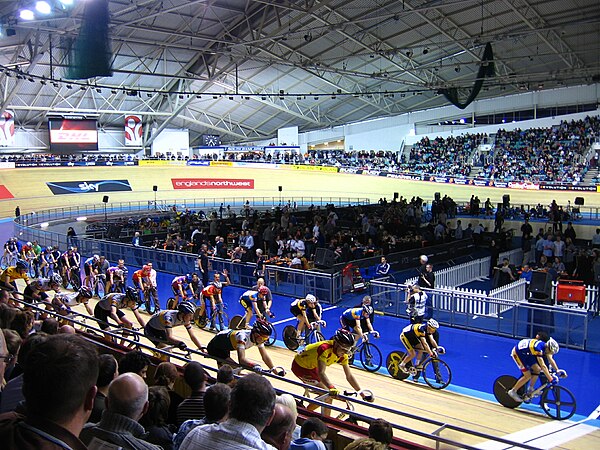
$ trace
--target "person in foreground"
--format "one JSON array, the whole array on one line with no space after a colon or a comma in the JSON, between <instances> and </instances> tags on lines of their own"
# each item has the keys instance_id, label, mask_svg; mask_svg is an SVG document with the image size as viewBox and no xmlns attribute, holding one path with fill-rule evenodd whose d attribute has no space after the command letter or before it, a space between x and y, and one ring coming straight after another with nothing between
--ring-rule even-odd
<instances>
[{"instance_id":1,"label":"person in foreground","mask_svg":"<svg viewBox=\"0 0 600 450\"><path fill-rule=\"evenodd\" d=\"M78 336L63 334L58 334L49 337L30 351L24 363L23 388L27 411L26 417L13 412L0 415L0 440L2 448L25 450L33 449L54 450L85 450L86 446L80 441L78 437L93 408L96 391L96 381L98 374L98 357L94 348L87 342ZM65 382L65 380L77 380L77 382Z\"/></svg>"},{"instance_id":2,"label":"person in foreground","mask_svg":"<svg viewBox=\"0 0 600 450\"><path fill-rule=\"evenodd\" d=\"M260 450L275 450L275 448L262 440L260 434L272 418L274 412L276 396L273 388L267 379L257 374L249 374L238 381L232 390L231 395L229 419L222 423L203 425L193 429L186 437L180 446L180 450L249 450L253 449Z\"/></svg>"}]
</instances>

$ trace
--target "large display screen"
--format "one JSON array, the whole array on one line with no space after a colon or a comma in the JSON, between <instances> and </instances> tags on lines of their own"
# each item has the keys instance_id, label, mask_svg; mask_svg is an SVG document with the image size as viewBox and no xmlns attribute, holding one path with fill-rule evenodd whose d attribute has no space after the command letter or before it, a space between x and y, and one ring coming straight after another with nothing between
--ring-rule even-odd
<instances>
[{"instance_id":1,"label":"large display screen","mask_svg":"<svg viewBox=\"0 0 600 450\"><path fill-rule=\"evenodd\" d=\"M97 123L95 119L75 119L49 118L50 151L55 152L71 152L94 151L98 151L98 140Z\"/></svg>"}]
</instances>

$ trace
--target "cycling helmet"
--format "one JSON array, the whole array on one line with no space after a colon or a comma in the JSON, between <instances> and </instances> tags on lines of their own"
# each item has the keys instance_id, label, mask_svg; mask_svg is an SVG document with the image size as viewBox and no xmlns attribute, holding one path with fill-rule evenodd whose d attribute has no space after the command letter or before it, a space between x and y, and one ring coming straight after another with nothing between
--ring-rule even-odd
<instances>
[{"instance_id":1,"label":"cycling helmet","mask_svg":"<svg viewBox=\"0 0 600 450\"><path fill-rule=\"evenodd\" d=\"M93 292L92 291L89 287L85 286L82 286L78 291L79 295L85 298L90 298L93 296Z\"/></svg>"},{"instance_id":2,"label":"cycling helmet","mask_svg":"<svg viewBox=\"0 0 600 450\"><path fill-rule=\"evenodd\" d=\"M363 313L367 314L369 316L373 315L374 309L372 306L368 305L363 305L362 309Z\"/></svg>"},{"instance_id":3,"label":"cycling helmet","mask_svg":"<svg viewBox=\"0 0 600 450\"><path fill-rule=\"evenodd\" d=\"M355 338L353 334L349 331L341 328L334 333L333 340L339 344L345 347L352 347L355 343Z\"/></svg>"},{"instance_id":4,"label":"cycling helmet","mask_svg":"<svg viewBox=\"0 0 600 450\"><path fill-rule=\"evenodd\" d=\"M187 283L191 283L192 281L192 275L190 274L186 274L186 281Z\"/></svg>"},{"instance_id":5,"label":"cycling helmet","mask_svg":"<svg viewBox=\"0 0 600 450\"><path fill-rule=\"evenodd\" d=\"M431 328L438 329L439 327L439 323L434 319L429 319L427 322L427 326Z\"/></svg>"},{"instance_id":6,"label":"cycling helmet","mask_svg":"<svg viewBox=\"0 0 600 450\"><path fill-rule=\"evenodd\" d=\"M18 260L16 263L16 268L20 270L28 270L29 266L27 262L23 260Z\"/></svg>"},{"instance_id":7,"label":"cycling helmet","mask_svg":"<svg viewBox=\"0 0 600 450\"><path fill-rule=\"evenodd\" d=\"M126 298L131 301L135 302L137 304L139 300L139 295L136 289L130 286L129 285L126 289L125 294Z\"/></svg>"},{"instance_id":8,"label":"cycling helmet","mask_svg":"<svg viewBox=\"0 0 600 450\"><path fill-rule=\"evenodd\" d=\"M271 336L273 329L272 325L264 319L258 318L252 327L252 331L260 335L265 336Z\"/></svg>"},{"instance_id":9,"label":"cycling helmet","mask_svg":"<svg viewBox=\"0 0 600 450\"><path fill-rule=\"evenodd\" d=\"M316 303L317 301L316 297L315 296L311 294L307 294L305 298L305 300L309 303Z\"/></svg>"},{"instance_id":10,"label":"cycling helmet","mask_svg":"<svg viewBox=\"0 0 600 450\"><path fill-rule=\"evenodd\" d=\"M185 314L192 314L194 313L196 308L193 302L189 301L184 301L179 304L177 308L180 313Z\"/></svg>"},{"instance_id":11,"label":"cycling helmet","mask_svg":"<svg viewBox=\"0 0 600 450\"><path fill-rule=\"evenodd\" d=\"M50 283L53 284L61 285L63 281L62 277L58 274L56 273L52 275L50 279Z\"/></svg>"},{"instance_id":12,"label":"cycling helmet","mask_svg":"<svg viewBox=\"0 0 600 450\"><path fill-rule=\"evenodd\" d=\"M26 244L26 246L31 247L32 247L32 243L28 241Z\"/></svg>"},{"instance_id":13,"label":"cycling helmet","mask_svg":"<svg viewBox=\"0 0 600 450\"><path fill-rule=\"evenodd\" d=\"M559 345L555 339L551 338L546 342L546 346L551 354L553 355L558 353L559 351Z\"/></svg>"},{"instance_id":14,"label":"cycling helmet","mask_svg":"<svg viewBox=\"0 0 600 450\"><path fill-rule=\"evenodd\" d=\"M146 264L145 266L144 264L142 268L143 272L150 273L152 269L151 266Z\"/></svg>"},{"instance_id":15,"label":"cycling helmet","mask_svg":"<svg viewBox=\"0 0 600 450\"><path fill-rule=\"evenodd\" d=\"M259 294L263 295L267 295L270 289L265 286L260 286L258 290Z\"/></svg>"},{"instance_id":16,"label":"cycling helmet","mask_svg":"<svg viewBox=\"0 0 600 450\"><path fill-rule=\"evenodd\" d=\"M95 254L93 256L93 260L96 261L100 260L99 259L99 255Z\"/></svg>"}]
</instances>

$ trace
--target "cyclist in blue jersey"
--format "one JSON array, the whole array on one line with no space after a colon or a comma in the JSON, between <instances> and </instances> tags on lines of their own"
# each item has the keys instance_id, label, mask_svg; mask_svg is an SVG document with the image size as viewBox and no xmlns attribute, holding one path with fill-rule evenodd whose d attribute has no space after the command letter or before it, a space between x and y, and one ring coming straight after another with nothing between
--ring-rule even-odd
<instances>
[{"instance_id":1,"label":"cyclist in blue jersey","mask_svg":"<svg viewBox=\"0 0 600 450\"><path fill-rule=\"evenodd\" d=\"M439 327L438 322L434 319L429 319L426 323L412 324L405 327L400 335L400 339L407 351L406 355L399 365L399 369L403 372L408 373L405 364L412 360L417 355L417 361L421 361L422 352L428 353L430 357L435 357L439 354L445 353L445 349L437 344L433 336Z\"/></svg>"},{"instance_id":2,"label":"cyclist in blue jersey","mask_svg":"<svg viewBox=\"0 0 600 450\"><path fill-rule=\"evenodd\" d=\"M373 307L369 304L363 304L363 306L346 309L340 317L340 321L341 325L344 329L349 330L356 334L359 338L363 338L363 330L361 325L361 321L366 327L368 332L373 332L376 338L379 338L379 333L372 327L371 318L374 313Z\"/></svg>"},{"instance_id":3,"label":"cyclist in blue jersey","mask_svg":"<svg viewBox=\"0 0 600 450\"><path fill-rule=\"evenodd\" d=\"M519 369L523 375L508 392L509 396L516 401L521 402L525 400L518 394L518 390L529 381L530 383L527 393L532 392L540 373L543 372L549 382L557 382L559 377L563 378L567 376L566 371L559 369L553 356L559 352L559 345L553 338L549 338L547 334L539 331L534 339L523 339L511 350L511 356ZM553 368L555 375L551 374L548 364Z\"/></svg>"},{"instance_id":4,"label":"cyclist in blue jersey","mask_svg":"<svg viewBox=\"0 0 600 450\"><path fill-rule=\"evenodd\" d=\"M191 323L196 307L192 301L184 301L179 304L176 310L166 310L155 313L150 319L144 328L144 335L158 348L163 348L169 345L175 346L183 350L187 348L185 342L181 341L174 337L172 331L174 327L183 325L187 331L190 338L199 350L203 350L201 343L195 335L193 331Z\"/></svg>"},{"instance_id":5,"label":"cyclist in blue jersey","mask_svg":"<svg viewBox=\"0 0 600 450\"><path fill-rule=\"evenodd\" d=\"M88 258L84 261L84 270L85 274L84 285L92 288L95 280L95 278L98 274L98 267L97 267L99 259L99 255L93 255L92 257Z\"/></svg>"}]
</instances>

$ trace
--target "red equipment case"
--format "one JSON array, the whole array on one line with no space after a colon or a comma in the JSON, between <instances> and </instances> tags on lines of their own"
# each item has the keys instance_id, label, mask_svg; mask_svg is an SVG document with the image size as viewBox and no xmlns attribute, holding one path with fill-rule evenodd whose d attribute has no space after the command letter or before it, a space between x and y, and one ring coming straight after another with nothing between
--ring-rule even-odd
<instances>
[{"instance_id":1,"label":"red equipment case","mask_svg":"<svg viewBox=\"0 0 600 450\"><path fill-rule=\"evenodd\" d=\"M558 304L562 304L564 302L570 302L579 304L580 308L584 306L586 297L586 289L582 280L559 280L556 293L556 300Z\"/></svg>"}]
</instances>

